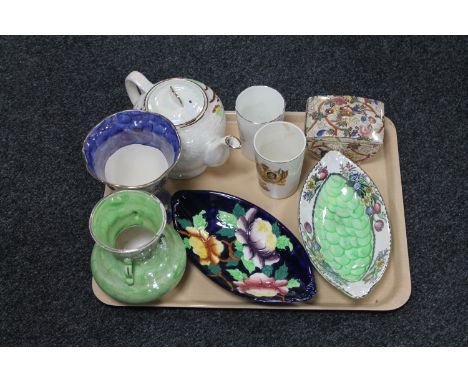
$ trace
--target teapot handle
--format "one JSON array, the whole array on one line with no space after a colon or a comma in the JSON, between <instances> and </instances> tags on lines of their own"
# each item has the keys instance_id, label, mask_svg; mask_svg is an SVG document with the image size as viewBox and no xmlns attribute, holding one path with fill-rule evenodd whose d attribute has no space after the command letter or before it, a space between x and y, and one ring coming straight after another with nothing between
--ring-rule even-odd
<instances>
[{"instance_id":1,"label":"teapot handle","mask_svg":"<svg viewBox=\"0 0 468 382\"><path fill-rule=\"evenodd\" d=\"M126 77L125 82L125 86L129 97L134 107L136 106L142 94L147 93L154 85L141 73L137 71L133 71Z\"/></svg>"}]
</instances>

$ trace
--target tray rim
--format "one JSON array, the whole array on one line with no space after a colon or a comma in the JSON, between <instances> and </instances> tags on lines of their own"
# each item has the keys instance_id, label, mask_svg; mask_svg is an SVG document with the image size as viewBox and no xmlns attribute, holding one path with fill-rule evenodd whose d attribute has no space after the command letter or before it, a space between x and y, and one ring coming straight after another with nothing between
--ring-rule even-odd
<instances>
[{"instance_id":1,"label":"tray rim","mask_svg":"<svg viewBox=\"0 0 468 382\"><path fill-rule=\"evenodd\" d=\"M95 296L100 302L106 305L116 307L149 308L180 308L229 309L282 310L313 311L393 311L398 309L405 305L411 297L412 289L407 241L406 226L401 179L400 160L398 146L398 138L396 127L389 117L384 118L390 122L390 128L395 129L395 144L391 152L396 156L394 163L395 168L394 172L399 175L394 180L395 184L393 188L396 192L393 196L395 201L395 205L400 206L401 210L400 222L401 240L400 246L403 251L400 255L404 272L401 276L405 283L400 283L398 289L404 291L399 293L394 293L394 297L380 305L358 306L328 306L322 302L320 305L298 303L279 305L260 304L243 299L239 304L229 303L210 303L206 304L194 303L185 303L166 301L159 303L144 304L138 305L125 304L114 300L103 292L92 277L92 289ZM287 111L285 114L285 119L295 119L305 117L306 112L296 111ZM230 122L235 122L236 118L235 111L225 111L227 125ZM193 268L189 271L194 271L199 272L195 265L188 261L187 268ZM396 248L392 248L391 258L396 255L392 252ZM322 277L316 270L315 276ZM303 238L298 238L301 242ZM213 287L219 287L214 284ZM104 190L106 195L107 189Z\"/></svg>"}]
</instances>

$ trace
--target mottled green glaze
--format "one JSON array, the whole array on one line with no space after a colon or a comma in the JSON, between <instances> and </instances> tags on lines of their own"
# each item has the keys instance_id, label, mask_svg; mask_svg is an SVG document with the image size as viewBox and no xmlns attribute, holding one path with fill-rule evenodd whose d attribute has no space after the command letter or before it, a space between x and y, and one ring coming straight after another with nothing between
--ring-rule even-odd
<instances>
[{"instance_id":1,"label":"mottled green glaze","mask_svg":"<svg viewBox=\"0 0 468 382\"><path fill-rule=\"evenodd\" d=\"M119 234L128 228L138 226L143 227L156 234L162 228L161 226L164 222L163 214L165 214L164 210L157 200L149 194L144 192L130 191L120 191L105 198L99 202L93 213L90 227L95 239L110 247L114 247L115 242Z\"/></svg>"},{"instance_id":2,"label":"mottled green glaze","mask_svg":"<svg viewBox=\"0 0 468 382\"><path fill-rule=\"evenodd\" d=\"M93 276L98 285L109 295L119 301L134 304L148 303L162 297L179 283L185 270L186 264L186 251L182 240L175 230L170 226L166 226L164 233L159 242L152 251L150 256L141 260L133 260L133 271L134 285L128 285L125 276L125 267L124 260L108 252L96 244L92 252L91 265Z\"/></svg>"},{"instance_id":3,"label":"mottled green glaze","mask_svg":"<svg viewBox=\"0 0 468 382\"><path fill-rule=\"evenodd\" d=\"M313 221L316 238L325 261L342 279L349 281L358 281L364 276L372 260L374 239L371 222L366 213L364 204L353 188L347 185L346 180L340 175L332 174L324 183L317 197L314 209Z\"/></svg>"},{"instance_id":4,"label":"mottled green glaze","mask_svg":"<svg viewBox=\"0 0 468 382\"><path fill-rule=\"evenodd\" d=\"M186 266L186 253L183 241L174 229L170 226L166 226L166 212L159 200L150 194L142 191L119 191L99 201L91 216L90 225L91 232L96 242L91 257L91 267L94 279L103 291L115 299L125 303L136 304L147 303L162 297L170 290L176 286L182 277ZM131 227L143 227L151 232L155 237L145 245L132 249L124 249L116 248L116 241L119 235Z\"/></svg>"}]
</instances>

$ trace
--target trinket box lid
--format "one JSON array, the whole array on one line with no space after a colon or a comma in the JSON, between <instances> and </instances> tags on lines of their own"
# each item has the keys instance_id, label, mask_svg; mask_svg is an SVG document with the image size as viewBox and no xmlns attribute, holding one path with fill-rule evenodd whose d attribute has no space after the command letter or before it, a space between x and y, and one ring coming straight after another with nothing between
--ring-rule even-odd
<instances>
[{"instance_id":1,"label":"trinket box lid","mask_svg":"<svg viewBox=\"0 0 468 382\"><path fill-rule=\"evenodd\" d=\"M382 144L384 135L384 103L380 101L367 98L352 96L330 96L317 96L308 98L306 118L305 132L308 139L341 139L345 140L350 139L357 139L368 142L370 144Z\"/></svg>"}]
</instances>

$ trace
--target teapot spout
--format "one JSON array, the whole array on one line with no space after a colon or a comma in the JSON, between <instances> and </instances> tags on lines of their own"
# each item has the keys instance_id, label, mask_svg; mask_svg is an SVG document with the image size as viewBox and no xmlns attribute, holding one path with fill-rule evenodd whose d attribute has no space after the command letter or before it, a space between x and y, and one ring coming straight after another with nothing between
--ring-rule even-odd
<instances>
[{"instance_id":1,"label":"teapot spout","mask_svg":"<svg viewBox=\"0 0 468 382\"><path fill-rule=\"evenodd\" d=\"M229 149L241 149L241 144L240 140L236 137L230 135L210 142L207 147L205 154L204 161L207 166L211 167L215 167L223 165L227 160L229 156Z\"/></svg>"},{"instance_id":2,"label":"teapot spout","mask_svg":"<svg viewBox=\"0 0 468 382\"><path fill-rule=\"evenodd\" d=\"M241 141L237 137L230 135L225 137L224 138L225 142L228 147L232 149L240 149L242 146Z\"/></svg>"}]
</instances>

